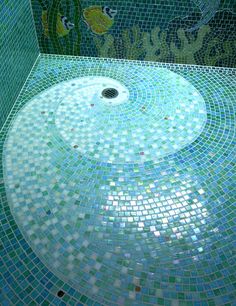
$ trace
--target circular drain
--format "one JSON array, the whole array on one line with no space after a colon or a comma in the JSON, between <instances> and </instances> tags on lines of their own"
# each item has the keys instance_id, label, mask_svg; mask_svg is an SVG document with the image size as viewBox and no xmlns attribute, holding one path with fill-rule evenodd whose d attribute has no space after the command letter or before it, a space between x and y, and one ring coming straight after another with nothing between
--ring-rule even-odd
<instances>
[{"instance_id":1,"label":"circular drain","mask_svg":"<svg viewBox=\"0 0 236 306\"><path fill-rule=\"evenodd\" d=\"M107 88L102 91L102 96L106 98L111 99L116 98L119 94L119 92L114 88Z\"/></svg>"}]
</instances>

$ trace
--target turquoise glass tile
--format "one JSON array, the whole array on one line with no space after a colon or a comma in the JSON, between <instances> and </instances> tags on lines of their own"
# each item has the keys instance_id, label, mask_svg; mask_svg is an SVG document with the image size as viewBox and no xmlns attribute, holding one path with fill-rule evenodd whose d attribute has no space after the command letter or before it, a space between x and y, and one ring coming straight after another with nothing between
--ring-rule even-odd
<instances>
[{"instance_id":1,"label":"turquoise glass tile","mask_svg":"<svg viewBox=\"0 0 236 306\"><path fill-rule=\"evenodd\" d=\"M39 50L30 3L28 0L17 1L11 0L2 0L0 3L0 23L1 27L0 36L0 68L1 72L0 81L0 129L1 129L27 77L31 69L39 54Z\"/></svg>"},{"instance_id":2,"label":"turquoise glass tile","mask_svg":"<svg viewBox=\"0 0 236 306\"><path fill-rule=\"evenodd\" d=\"M0 135L2 160L0 172L1 236L0 254L1 258L2 305L78 305L235 305L235 222L235 69L168 64L49 55L41 55L14 106L12 113ZM108 98L103 91L110 87Z\"/></svg>"}]
</instances>

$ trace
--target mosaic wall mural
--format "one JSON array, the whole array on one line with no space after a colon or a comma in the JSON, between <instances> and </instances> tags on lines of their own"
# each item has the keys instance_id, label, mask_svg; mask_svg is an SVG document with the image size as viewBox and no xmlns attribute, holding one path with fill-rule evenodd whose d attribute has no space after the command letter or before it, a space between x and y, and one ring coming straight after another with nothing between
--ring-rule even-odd
<instances>
[{"instance_id":1,"label":"mosaic wall mural","mask_svg":"<svg viewBox=\"0 0 236 306\"><path fill-rule=\"evenodd\" d=\"M160 23L154 26L151 24L155 24L154 20L148 27L143 24L136 24L127 29L123 29L120 36L109 34L99 37L94 38L95 45L98 51L98 56L109 57L114 57L132 59L179 63L209 65L216 66L228 66L235 67L235 61L232 55L236 53L236 37L234 29L236 25L236 15L228 9L217 12L220 7L219 1L202 1L196 1L194 2L200 10L202 15L195 13L189 14L189 16L184 16L183 12L175 8L172 0L172 6L168 5L173 9L173 13L169 12L169 16L164 14L165 19L159 17ZM185 1L185 8L189 10L188 3L192 1ZM172 18L174 15L179 13L179 17ZM155 10L149 9L152 13Z\"/></svg>"},{"instance_id":2,"label":"mosaic wall mural","mask_svg":"<svg viewBox=\"0 0 236 306\"><path fill-rule=\"evenodd\" d=\"M108 0L104 1L90 0L32 0L32 4L41 51L46 53L76 55L119 58L205 65L236 67L236 4L234 0L168 0L164 1Z\"/></svg>"}]
</instances>

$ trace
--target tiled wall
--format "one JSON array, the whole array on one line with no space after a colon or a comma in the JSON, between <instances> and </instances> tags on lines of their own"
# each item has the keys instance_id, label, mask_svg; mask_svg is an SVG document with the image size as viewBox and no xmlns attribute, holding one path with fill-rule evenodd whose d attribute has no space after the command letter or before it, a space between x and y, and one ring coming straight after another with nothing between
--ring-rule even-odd
<instances>
[{"instance_id":1,"label":"tiled wall","mask_svg":"<svg viewBox=\"0 0 236 306\"><path fill-rule=\"evenodd\" d=\"M138 0L82 0L31 0L32 3L41 52L47 53L94 56L156 61L193 64L236 67L236 0L230 0ZM104 15L101 9L102 5L117 10L113 25L109 18ZM62 28L61 16L65 16L75 25L73 29L66 31ZM44 16L44 22L42 22L42 12ZM84 16L85 8L88 14ZM97 34L103 32L102 36Z\"/></svg>"},{"instance_id":2,"label":"tiled wall","mask_svg":"<svg viewBox=\"0 0 236 306\"><path fill-rule=\"evenodd\" d=\"M22 0L18 1L12 0L0 0L0 23L1 27L0 34L0 72L1 70L0 79L0 130L3 125L12 107L14 102L20 91L37 57L39 53L39 50L32 17L31 8L29 0Z\"/></svg>"}]
</instances>

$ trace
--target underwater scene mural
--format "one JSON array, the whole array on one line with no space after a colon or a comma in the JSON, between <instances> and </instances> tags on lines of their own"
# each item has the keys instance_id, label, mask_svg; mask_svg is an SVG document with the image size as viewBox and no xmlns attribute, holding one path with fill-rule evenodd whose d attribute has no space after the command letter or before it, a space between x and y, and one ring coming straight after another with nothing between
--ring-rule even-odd
<instances>
[{"instance_id":1,"label":"underwater scene mural","mask_svg":"<svg viewBox=\"0 0 236 306\"><path fill-rule=\"evenodd\" d=\"M236 2L232 0L166 0L165 2L156 0L145 1L127 0L106 0L32 0L32 5L41 52L55 54L82 56L89 56L126 59L202 65L236 67Z\"/></svg>"}]
</instances>

